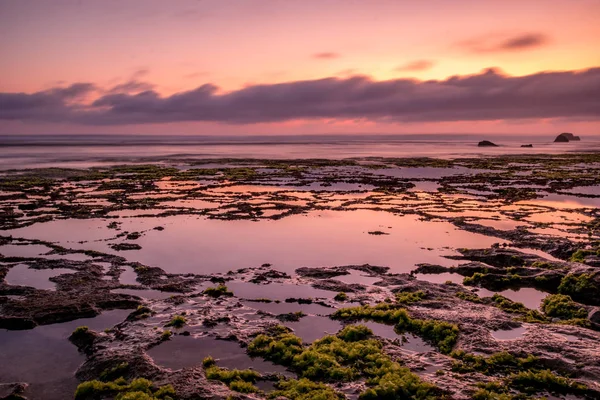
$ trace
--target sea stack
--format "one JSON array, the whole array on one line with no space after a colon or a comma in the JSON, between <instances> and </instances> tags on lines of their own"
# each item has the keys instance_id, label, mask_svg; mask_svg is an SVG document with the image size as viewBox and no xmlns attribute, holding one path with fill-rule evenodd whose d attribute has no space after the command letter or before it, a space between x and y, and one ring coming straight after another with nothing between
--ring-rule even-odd
<instances>
[{"instance_id":1,"label":"sea stack","mask_svg":"<svg viewBox=\"0 0 600 400\"><path fill-rule=\"evenodd\" d=\"M554 141L554 142L567 143L565 142L576 141L580 141L580 137L573 134L571 133L565 132L560 134L559 134Z\"/></svg>"},{"instance_id":2,"label":"sea stack","mask_svg":"<svg viewBox=\"0 0 600 400\"><path fill-rule=\"evenodd\" d=\"M481 141L478 144L479 147L497 147L499 146L494 143L490 141L485 140Z\"/></svg>"}]
</instances>

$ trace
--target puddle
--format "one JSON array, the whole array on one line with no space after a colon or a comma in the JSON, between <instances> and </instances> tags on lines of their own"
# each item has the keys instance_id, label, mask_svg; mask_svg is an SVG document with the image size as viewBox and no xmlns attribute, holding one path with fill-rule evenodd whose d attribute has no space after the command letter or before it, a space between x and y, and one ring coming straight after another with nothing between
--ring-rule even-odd
<instances>
[{"instance_id":1,"label":"puddle","mask_svg":"<svg viewBox=\"0 0 600 400\"><path fill-rule=\"evenodd\" d=\"M390 267L392 273L409 272L417 262L451 266L453 261L442 257L450 251L438 248L441 243L451 248L475 248L488 247L499 239L460 230L446 222L421 221L417 216L401 216L375 211L322 211L275 220L250 221L246 220L225 221L186 216L124 219L121 227L123 231L149 231L135 242L143 248L134 252L117 252L109 247L110 243L101 240L114 237L114 231L106 228L107 220L99 219L75 220L58 220L13 230L11 234L56 241L73 248L92 249L131 258L146 265L160 267L171 273L211 273L271 263L275 269L291 272L300 267L311 267L372 264ZM380 226L391 226L390 235L368 235L364 233ZM166 227L164 231L150 230L158 225ZM89 243L77 243L82 240Z\"/></svg>"},{"instance_id":2,"label":"puddle","mask_svg":"<svg viewBox=\"0 0 600 400\"><path fill-rule=\"evenodd\" d=\"M337 293L332 291L328 291L314 288L308 285L301 285L274 283L270 283L267 285L257 284L246 282L234 281L226 282L227 287L233 292L236 297L248 299L265 298L283 301L288 298L333 298Z\"/></svg>"},{"instance_id":3,"label":"puddle","mask_svg":"<svg viewBox=\"0 0 600 400\"><path fill-rule=\"evenodd\" d=\"M330 319L326 317L312 316L306 316L295 322L285 322L284 325L294 330L294 334L302 339L304 343L311 343L316 340L319 339L328 334L334 335L343 327L341 323Z\"/></svg>"},{"instance_id":4,"label":"puddle","mask_svg":"<svg viewBox=\"0 0 600 400\"><path fill-rule=\"evenodd\" d=\"M575 208L586 208L593 207L595 208L600 207L600 198L592 198L578 197L573 195L559 194L551 193L540 199L520 201L514 204L541 205L564 209Z\"/></svg>"},{"instance_id":5,"label":"puddle","mask_svg":"<svg viewBox=\"0 0 600 400\"><path fill-rule=\"evenodd\" d=\"M273 302L269 303L248 301L242 301L243 304L248 307L253 309L271 313L276 315L301 311L309 315L329 315L336 311L336 308L325 307L318 304L303 304L282 302L278 303Z\"/></svg>"},{"instance_id":6,"label":"puddle","mask_svg":"<svg viewBox=\"0 0 600 400\"><path fill-rule=\"evenodd\" d=\"M36 244L17 245L13 244L6 245L0 246L0 253L6 257L39 257L44 254L52 250L52 249L44 245Z\"/></svg>"},{"instance_id":7,"label":"puddle","mask_svg":"<svg viewBox=\"0 0 600 400\"><path fill-rule=\"evenodd\" d=\"M513 230L520 226L528 225L522 221L516 221L504 219L502 220L494 220L484 219L480 220L474 221L474 223L485 226L500 230Z\"/></svg>"},{"instance_id":8,"label":"puddle","mask_svg":"<svg viewBox=\"0 0 600 400\"><path fill-rule=\"evenodd\" d=\"M251 358L246 354L244 349L235 342L214 339L210 337L194 338L190 336L183 336L177 335L146 352L160 366L174 370L202 365L202 360L206 357L211 356L217 360L217 366L231 369L235 368L240 369L244 369L251 368L263 374L275 373L290 374L283 366L277 365L259 358Z\"/></svg>"},{"instance_id":9,"label":"puddle","mask_svg":"<svg viewBox=\"0 0 600 400\"><path fill-rule=\"evenodd\" d=\"M49 278L65 274L71 274L76 272L75 270L63 268L47 269L35 269L29 268L29 266L25 264L17 264L9 270L5 278L6 282L11 285L24 286L29 286L38 289L51 290L55 290L55 283L50 281Z\"/></svg>"},{"instance_id":10,"label":"puddle","mask_svg":"<svg viewBox=\"0 0 600 400\"><path fill-rule=\"evenodd\" d=\"M94 318L86 318L59 324L40 326L32 330L16 331L0 330L0 382L29 382L28 399L62 400L71 398L79 382L73 375L85 358L84 354L78 352L77 348L69 342L68 338L75 328L85 325L94 330L99 331L109 328L124 320L132 310L114 310L106 311Z\"/></svg>"},{"instance_id":11,"label":"puddle","mask_svg":"<svg viewBox=\"0 0 600 400\"><path fill-rule=\"evenodd\" d=\"M563 261L541 250L528 248L516 248L508 246L510 247L508 248L512 248L518 251L525 253L537 255L550 261L554 261L559 262Z\"/></svg>"},{"instance_id":12,"label":"puddle","mask_svg":"<svg viewBox=\"0 0 600 400\"><path fill-rule=\"evenodd\" d=\"M505 330L498 330L490 332L494 339L503 341L506 340L515 340L521 338L527 332L527 328L523 326L517 328Z\"/></svg>"},{"instance_id":13,"label":"puddle","mask_svg":"<svg viewBox=\"0 0 600 400\"><path fill-rule=\"evenodd\" d=\"M89 256L81 253L71 253L67 254L59 254L43 255L43 258L55 260L60 260L81 261L88 261L92 259L93 258Z\"/></svg>"},{"instance_id":14,"label":"puddle","mask_svg":"<svg viewBox=\"0 0 600 400\"><path fill-rule=\"evenodd\" d=\"M447 272L435 274L425 274L419 273L414 275L418 280L422 280L434 283L444 283L448 281L458 284L462 284L464 277L458 274L451 273Z\"/></svg>"},{"instance_id":15,"label":"puddle","mask_svg":"<svg viewBox=\"0 0 600 400\"><path fill-rule=\"evenodd\" d=\"M411 182L416 186L410 189L409 190L409 191L414 192L437 192L438 190L441 186L439 183L430 181L418 181L414 182Z\"/></svg>"},{"instance_id":16,"label":"puddle","mask_svg":"<svg viewBox=\"0 0 600 400\"><path fill-rule=\"evenodd\" d=\"M126 266L121 266L122 270L122 271L119 277L119 282L124 285L139 285L139 282L137 282L137 274L132 267Z\"/></svg>"},{"instance_id":17,"label":"puddle","mask_svg":"<svg viewBox=\"0 0 600 400\"><path fill-rule=\"evenodd\" d=\"M580 338L574 335L565 334L561 334L561 336L565 337L567 340L568 341L577 341L581 340Z\"/></svg>"},{"instance_id":18,"label":"puddle","mask_svg":"<svg viewBox=\"0 0 600 400\"><path fill-rule=\"evenodd\" d=\"M119 289L115 289L111 290L111 293L118 293L132 295L148 299L165 299L170 297L174 295L178 295L181 293L158 291L160 290L146 289L137 290L135 289L128 289L123 288Z\"/></svg>"},{"instance_id":19,"label":"puddle","mask_svg":"<svg viewBox=\"0 0 600 400\"><path fill-rule=\"evenodd\" d=\"M523 304L528 308L533 309L539 309L542 300L549 294L533 288L521 288L516 290L510 289L503 291L499 292L495 292L482 288L477 288L480 290L476 293L481 297L492 297L496 293L497 293L515 302L519 302Z\"/></svg>"},{"instance_id":20,"label":"puddle","mask_svg":"<svg viewBox=\"0 0 600 400\"><path fill-rule=\"evenodd\" d=\"M358 270L350 269L348 274L335 277L333 279L346 283L351 284L356 284L371 285L376 282L381 281L381 277L374 277L366 275L364 272Z\"/></svg>"},{"instance_id":21,"label":"puddle","mask_svg":"<svg viewBox=\"0 0 600 400\"><path fill-rule=\"evenodd\" d=\"M577 186L570 189L571 194L578 194L595 195L600 196L600 186Z\"/></svg>"}]
</instances>

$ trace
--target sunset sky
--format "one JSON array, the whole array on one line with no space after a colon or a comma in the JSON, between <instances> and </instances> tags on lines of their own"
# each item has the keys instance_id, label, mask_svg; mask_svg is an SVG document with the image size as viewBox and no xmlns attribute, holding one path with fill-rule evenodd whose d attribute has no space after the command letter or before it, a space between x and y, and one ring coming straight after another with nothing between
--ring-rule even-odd
<instances>
[{"instance_id":1,"label":"sunset sky","mask_svg":"<svg viewBox=\"0 0 600 400\"><path fill-rule=\"evenodd\" d=\"M291 0L231 1L215 0L96 0L0 0L0 134L43 133L261 134L358 132L363 133L435 133L439 132L550 133L568 130L580 133L600 133L600 0L425 0L419 1Z\"/></svg>"}]
</instances>

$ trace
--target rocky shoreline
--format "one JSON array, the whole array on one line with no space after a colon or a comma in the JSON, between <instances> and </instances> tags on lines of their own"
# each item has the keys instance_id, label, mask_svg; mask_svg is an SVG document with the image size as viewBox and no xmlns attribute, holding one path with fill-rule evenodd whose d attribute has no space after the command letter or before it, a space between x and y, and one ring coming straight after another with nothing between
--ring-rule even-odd
<instances>
[{"instance_id":1,"label":"rocky shoreline","mask_svg":"<svg viewBox=\"0 0 600 400\"><path fill-rule=\"evenodd\" d=\"M99 315L106 310L131 310L127 319L103 331L80 327L68 338L86 359L77 371L77 399L137 399L318 398L348 398L483 399L600 398L600 214L596 205L600 193L586 189L600 186L600 155L585 154L562 156L524 156L453 160L416 159L308 160L220 160L222 167L203 168L201 161L186 168L156 165L112 167L107 169L11 171L0 178L0 329L25 330ZM458 230L496 239L490 248L451 248L441 264L420 262L401 273L385 265L322 265L283 270L269 264L205 273L180 273L136 260L145 249L145 236L170 234L166 219L183 215L223 221L277 221L314 212L329 211L355 213L362 210L414 217L423 224L444 221ZM103 238L58 241L23 235L46 223L75 220L103 222ZM61 272L49 278L53 289L11 283L9 274L24 264L29 271ZM0 398L38 398L30 382L2 382ZM535 291L541 299L533 309L507 296L525 289ZM363 233L375 240L393 239L396 231L387 225ZM144 220L144 229L131 230L124 221ZM434 276L453 278L437 283ZM544 195L558 200L543 203Z\"/></svg>"}]
</instances>

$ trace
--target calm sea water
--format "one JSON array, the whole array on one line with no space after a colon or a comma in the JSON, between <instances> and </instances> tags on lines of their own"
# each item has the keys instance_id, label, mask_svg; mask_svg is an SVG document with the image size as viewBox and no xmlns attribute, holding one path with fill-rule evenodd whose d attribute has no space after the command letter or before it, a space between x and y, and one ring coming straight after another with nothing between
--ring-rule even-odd
<instances>
[{"instance_id":1,"label":"calm sea water","mask_svg":"<svg viewBox=\"0 0 600 400\"><path fill-rule=\"evenodd\" d=\"M279 159L314 158L341 159L355 157L429 157L444 158L475 157L488 155L558 153L600 151L600 136L585 136L581 142L553 143L554 136L528 135L428 135L303 135L271 136L166 136L126 135L62 135L0 136L0 170L39 167L63 167L84 168L116 163L213 158L256 158ZM481 148L476 145L481 140L491 140L500 147ZM534 148L521 148L522 144L532 144Z\"/></svg>"}]
</instances>

